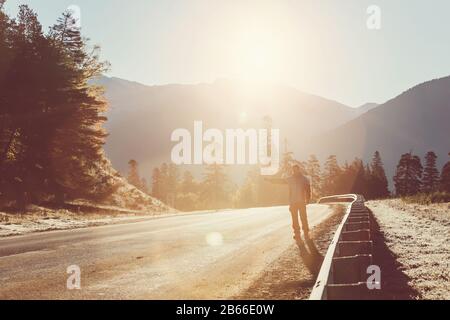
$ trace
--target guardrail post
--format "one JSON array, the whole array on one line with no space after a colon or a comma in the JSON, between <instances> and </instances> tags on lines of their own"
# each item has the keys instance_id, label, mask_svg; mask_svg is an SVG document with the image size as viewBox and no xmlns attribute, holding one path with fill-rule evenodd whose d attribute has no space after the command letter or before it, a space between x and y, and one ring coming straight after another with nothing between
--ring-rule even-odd
<instances>
[{"instance_id":1,"label":"guardrail post","mask_svg":"<svg viewBox=\"0 0 450 320\"><path fill-rule=\"evenodd\" d=\"M362 230L366 230L370 229L370 222L363 221L361 222L352 222L346 223L344 227L344 231L353 231Z\"/></svg>"},{"instance_id":2,"label":"guardrail post","mask_svg":"<svg viewBox=\"0 0 450 320\"><path fill-rule=\"evenodd\" d=\"M350 284L332 284L327 287L327 299L332 300L355 300L364 299L369 297L369 291L365 282Z\"/></svg>"},{"instance_id":3,"label":"guardrail post","mask_svg":"<svg viewBox=\"0 0 450 320\"><path fill-rule=\"evenodd\" d=\"M333 275L332 284L345 284L358 283L365 279L367 274L366 273L367 269L372 263L372 256L369 254L362 255L358 255L345 257L337 257L333 259Z\"/></svg>"},{"instance_id":4,"label":"guardrail post","mask_svg":"<svg viewBox=\"0 0 450 320\"><path fill-rule=\"evenodd\" d=\"M336 255L337 257L341 257L352 256L360 254L371 254L372 252L373 245L372 241L340 241L337 248Z\"/></svg>"},{"instance_id":5,"label":"guardrail post","mask_svg":"<svg viewBox=\"0 0 450 320\"><path fill-rule=\"evenodd\" d=\"M346 231L341 233L340 241L369 241L370 239L370 230L368 229L364 229L366 230Z\"/></svg>"}]
</instances>

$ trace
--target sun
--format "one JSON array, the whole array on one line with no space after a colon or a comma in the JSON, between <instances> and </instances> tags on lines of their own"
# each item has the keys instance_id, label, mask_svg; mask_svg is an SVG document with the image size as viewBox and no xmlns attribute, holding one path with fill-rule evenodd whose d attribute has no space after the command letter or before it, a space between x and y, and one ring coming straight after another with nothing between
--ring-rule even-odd
<instances>
[{"instance_id":1,"label":"sun","mask_svg":"<svg viewBox=\"0 0 450 320\"><path fill-rule=\"evenodd\" d=\"M271 50L268 46L263 43L256 43L246 48L243 54L244 58L243 62L248 69L247 71L261 75L265 73L270 71L274 62L273 60L274 58L272 54Z\"/></svg>"},{"instance_id":2,"label":"sun","mask_svg":"<svg viewBox=\"0 0 450 320\"><path fill-rule=\"evenodd\" d=\"M283 67L282 54L281 55L282 46L276 37L270 32L266 31L263 29L258 29L256 30L247 30L241 34L241 38L237 46L237 58L239 62L240 77L245 80L261 80L263 81L272 79L279 70Z\"/></svg>"},{"instance_id":3,"label":"sun","mask_svg":"<svg viewBox=\"0 0 450 320\"><path fill-rule=\"evenodd\" d=\"M243 111L239 113L238 118L240 124L243 125L247 123L248 119L248 113L245 111Z\"/></svg>"}]
</instances>

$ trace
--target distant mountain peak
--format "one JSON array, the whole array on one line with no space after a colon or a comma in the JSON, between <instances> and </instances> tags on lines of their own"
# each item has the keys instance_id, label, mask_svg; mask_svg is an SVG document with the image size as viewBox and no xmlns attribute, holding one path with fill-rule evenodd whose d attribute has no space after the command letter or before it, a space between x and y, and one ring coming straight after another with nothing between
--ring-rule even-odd
<instances>
[{"instance_id":1,"label":"distant mountain peak","mask_svg":"<svg viewBox=\"0 0 450 320\"><path fill-rule=\"evenodd\" d=\"M357 112L359 115L367 112L378 107L380 104L372 102L368 102L370 103L366 103L356 108Z\"/></svg>"},{"instance_id":2,"label":"distant mountain peak","mask_svg":"<svg viewBox=\"0 0 450 320\"><path fill-rule=\"evenodd\" d=\"M134 81L127 80L117 77L111 77L103 75L93 79L92 82L93 84L103 86L110 89L114 88L118 89L119 87L123 89L132 89L141 88L139 89L147 88L148 86L138 82Z\"/></svg>"}]
</instances>

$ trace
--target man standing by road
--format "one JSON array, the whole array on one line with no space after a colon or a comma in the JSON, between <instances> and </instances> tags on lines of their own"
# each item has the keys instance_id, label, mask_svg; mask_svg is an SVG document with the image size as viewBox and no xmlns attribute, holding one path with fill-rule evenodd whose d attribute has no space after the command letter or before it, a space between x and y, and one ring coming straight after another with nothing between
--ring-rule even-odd
<instances>
[{"instance_id":1,"label":"man standing by road","mask_svg":"<svg viewBox=\"0 0 450 320\"><path fill-rule=\"evenodd\" d=\"M303 244L300 233L299 215L301 222L305 241L310 241L309 234L309 228L307 216L306 205L309 203L311 195L310 184L309 180L304 176L299 165L294 165L292 168L292 176L285 178L267 178L268 181L280 184L287 184L289 187L289 192L290 210L292 218L292 225L294 233L294 238L298 244Z\"/></svg>"}]
</instances>

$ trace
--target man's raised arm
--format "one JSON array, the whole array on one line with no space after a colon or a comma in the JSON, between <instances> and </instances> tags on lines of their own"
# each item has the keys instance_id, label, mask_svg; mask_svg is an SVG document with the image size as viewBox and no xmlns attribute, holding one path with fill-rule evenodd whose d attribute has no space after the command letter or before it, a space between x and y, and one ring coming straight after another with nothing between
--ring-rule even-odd
<instances>
[{"instance_id":1,"label":"man's raised arm","mask_svg":"<svg viewBox=\"0 0 450 320\"><path fill-rule=\"evenodd\" d=\"M277 184L286 184L288 183L286 178L274 177L265 177L265 180L272 183Z\"/></svg>"}]
</instances>

